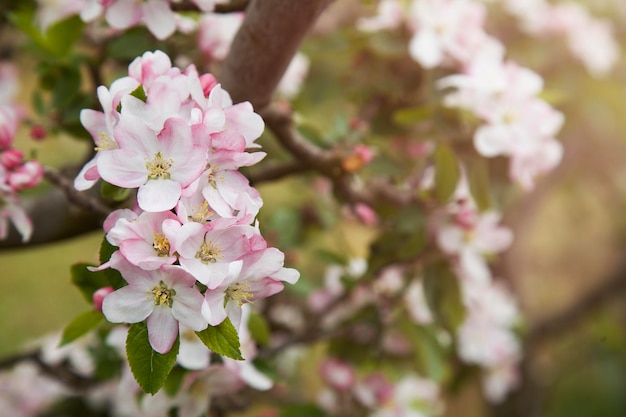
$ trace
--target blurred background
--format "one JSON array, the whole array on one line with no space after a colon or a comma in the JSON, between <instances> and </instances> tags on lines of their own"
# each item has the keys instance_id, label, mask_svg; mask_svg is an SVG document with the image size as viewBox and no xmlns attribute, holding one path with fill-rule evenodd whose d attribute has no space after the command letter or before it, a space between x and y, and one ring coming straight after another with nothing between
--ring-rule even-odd
<instances>
[{"instance_id":1,"label":"blurred background","mask_svg":"<svg viewBox=\"0 0 626 417\"><path fill-rule=\"evenodd\" d=\"M626 55L622 54L614 68L605 77L594 77L569 53L562 39L538 40L525 35L511 23L511 18L496 11L490 18L489 33L507 43L508 57L540 73L545 79L547 100L566 115L565 126L559 136L565 147L564 160L556 170L540 180L532 193L513 192L504 199L504 223L515 232L515 244L495 263L496 276L508 280L517 295L526 322L522 334L526 335L525 359L522 365L523 385L505 403L490 410L482 401L479 386L468 385L447 399L446 416L480 417L488 414L563 417L624 417L626 413ZM16 353L34 339L60 329L76 315L90 308L70 282L69 267L76 262L96 262L102 234L96 232L51 243L0 250L1 291L0 296L0 358ZM310 41L305 47L311 60L311 72L294 107L314 121L324 118L324 111L317 108L307 112L313 93L324 89L323 78L331 71L344 69L329 67L327 55L350 50L350 45L326 42L323 53ZM70 159L79 162L88 147L61 135L36 143L28 139L25 127L17 146L27 153L33 153L46 164L59 167ZM612 20L622 52L626 51L626 5L620 0L580 1L595 14ZM270 212L293 191L293 184L285 181L258 187L266 202L263 210ZM30 102L34 63L22 59L20 101ZM324 23L331 26L337 23L328 17ZM45 192L50 186L44 185L35 192Z\"/></svg>"}]
</instances>

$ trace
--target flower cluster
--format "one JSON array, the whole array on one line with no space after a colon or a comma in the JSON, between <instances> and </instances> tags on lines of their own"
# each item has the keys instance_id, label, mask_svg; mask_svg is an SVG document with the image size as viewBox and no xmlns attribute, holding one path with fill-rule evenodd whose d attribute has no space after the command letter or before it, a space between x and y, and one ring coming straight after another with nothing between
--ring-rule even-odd
<instances>
[{"instance_id":1,"label":"flower cluster","mask_svg":"<svg viewBox=\"0 0 626 417\"><path fill-rule=\"evenodd\" d=\"M18 192L36 186L41 180L43 176L43 169L39 162L32 160L25 160L23 152L13 146L18 127L23 116L21 109L12 103L16 91L17 79L15 68L7 64L0 64L0 239L6 238L8 234L8 219L12 222L22 237L23 242L29 240L32 232L32 225L24 210L19 204L20 203Z\"/></svg>"},{"instance_id":2,"label":"flower cluster","mask_svg":"<svg viewBox=\"0 0 626 417\"><path fill-rule=\"evenodd\" d=\"M423 417L436 415L441 412L439 387L435 382L419 377L414 374L409 374L394 382L384 374L379 372L371 373L359 379L355 370L348 364L338 359L328 358L321 364L320 371L323 379L327 386L319 395L318 402L322 408L335 415L344 415L342 409L353 402L363 409L363 414L372 417Z\"/></svg>"},{"instance_id":3,"label":"flower cluster","mask_svg":"<svg viewBox=\"0 0 626 417\"><path fill-rule=\"evenodd\" d=\"M438 80L437 87L450 90L443 100L446 106L465 109L475 114L484 124L477 129L474 135L474 144L479 154L486 157L505 156L510 158L509 176L527 189L533 188L536 177L553 169L560 163L563 153L562 146L555 138L563 123L563 115L539 97L543 89L543 80L539 75L505 58L505 48L498 40L488 35L484 28L488 10L483 3L473 0L413 0L406 11L398 1L389 0L379 3L378 15L360 20L359 27L365 30L393 29L405 23L413 34L408 46L409 55L424 68L445 67L460 72ZM602 50L613 50L605 58L588 56L589 65L599 73L610 66L616 55L616 48L606 41L609 37L600 34L602 24L584 18L577 7L553 8L543 14L544 26L550 21L554 32L554 22L563 22L558 27L570 34L570 43L580 49L591 43L572 40L576 36L587 36L588 30L579 30L583 27L598 28L592 31L602 38ZM539 8L530 5L544 2L524 2L524 8L514 6L523 2L508 2L510 9L520 16L532 16L534 23L539 18L527 11ZM553 15L560 15L561 19L552 19Z\"/></svg>"},{"instance_id":4,"label":"flower cluster","mask_svg":"<svg viewBox=\"0 0 626 417\"><path fill-rule=\"evenodd\" d=\"M72 15L79 15L84 22L92 22L103 16L109 26L116 30L125 30L143 24L156 38L163 40L173 35L177 29L183 31L190 27L196 27L188 19L172 10L172 0L149 0L145 1L125 0L65 0L61 2L51 2L39 0L40 6L38 13L38 18L40 26L45 29L56 22ZM211 12L217 3L224 3L219 0L191 0L200 12Z\"/></svg>"},{"instance_id":5,"label":"flower cluster","mask_svg":"<svg viewBox=\"0 0 626 417\"><path fill-rule=\"evenodd\" d=\"M480 213L469 191L466 180L462 177L452 200L445 208L445 216L435 228L438 245L451 259L455 272L458 277L462 301L466 312L464 320L457 330L457 348L460 359L467 363L477 365L484 369L483 389L487 398L493 402L500 402L518 382L517 365L521 357L521 346L513 330L519 321L519 314L514 299L501 282L494 280L485 257L507 250L513 240L513 234L508 228L499 225L500 215L494 211Z\"/></svg>"},{"instance_id":6,"label":"flower cluster","mask_svg":"<svg viewBox=\"0 0 626 417\"><path fill-rule=\"evenodd\" d=\"M300 275L297 271L283 267L284 255L279 250L269 247L261 235L257 224L251 225L262 204L260 195L237 169L255 164L266 155L261 152L245 152L249 148L259 148L255 141L263 131L264 123L248 102L233 104L229 96L210 74L199 75L193 65L181 71L173 66L166 54L157 51L146 53L129 64L129 75L114 82L109 89L101 85L97 92L104 112L83 109L80 120L95 140L98 152L75 179L75 187L80 190L89 188L100 178L118 187L137 190L137 206L135 210L123 209L111 213L104 225L107 241L118 248L101 268L111 267L119 271L128 284L104 297L102 311L110 322L138 323L146 319L151 346L160 353L169 352L179 333L179 323L195 331L220 324L228 317L237 329L241 323L241 306L282 291L283 282L295 283Z\"/></svg>"},{"instance_id":7,"label":"flower cluster","mask_svg":"<svg viewBox=\"0 0 626 417\"><path fill-rule=\"evenodd\" d=\"M518 19L523 30L533 36L542 37L560 36L565 38L569 48L574 55L581 60L591 74L596 77L605 76L615 66L619 53L619 47L613 33L613 27L607 19L601 19L590 16L587 10L579 4L571 2L552 5L545 0L537 0L520 2L515 0L505 0L504 5L507 11Z\"/></svg>"}]
</instances>

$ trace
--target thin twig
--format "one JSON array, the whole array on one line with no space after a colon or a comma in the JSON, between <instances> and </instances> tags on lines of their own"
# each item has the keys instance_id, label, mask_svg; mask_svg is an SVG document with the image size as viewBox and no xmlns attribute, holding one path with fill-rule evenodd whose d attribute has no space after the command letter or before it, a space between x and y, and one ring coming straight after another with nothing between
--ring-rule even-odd
<instances>
[{"instance_id":1,"label":"thin twig","mask_svg":"<svg viewBox=\"0 0 626 417\"><path fill-rule=\"evenodd\" d=\"M77 206L89 211L101 214L107 216L112 210L96 199L89 197L75 189L72 182L55 169L48 167L44 167L44 177L50 182L59 188L70 202Z\"/></svg>"}]
</instances>

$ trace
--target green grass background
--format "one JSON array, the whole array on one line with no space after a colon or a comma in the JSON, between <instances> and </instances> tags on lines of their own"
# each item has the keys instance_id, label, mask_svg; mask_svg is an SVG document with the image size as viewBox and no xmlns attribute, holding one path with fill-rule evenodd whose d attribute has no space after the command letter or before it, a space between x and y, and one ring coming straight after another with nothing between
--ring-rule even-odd
<instances>
[{"instance_id":1,"label":"green grass background","mask_svg":"<svg viewBox=\"0 0 626 417\"><path fill-rule=\"evenodd\" d=\"M90 308L70 280L70 266L77 262L96 262L98 250L102 237L102 233L97 232L57 243L24 249L4 250L0 252L1 289L0 294L0 357L16 352L28 341L48 333L60 330L76 315Z\"/></svg>"}]
</instances>

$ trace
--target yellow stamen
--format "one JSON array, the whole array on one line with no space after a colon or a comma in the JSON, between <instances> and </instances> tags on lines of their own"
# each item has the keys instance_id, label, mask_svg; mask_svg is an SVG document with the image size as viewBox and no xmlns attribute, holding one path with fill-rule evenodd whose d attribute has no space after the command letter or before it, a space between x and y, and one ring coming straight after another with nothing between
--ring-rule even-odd
<instances>
[{"instance_id":1,"label":"yellow stamen","mask_svg":"<svg viewBox=\"0 0 626 417\"><path fill-rule=\"evenodd\" d=\"M156 251L159 256L169 256L170 248L170 244L168 239L163 234L159 233L154 233L153 238L153 247Z\"/></svg>"},{"instance_id":2,"label":"yellow stamen","mask_svg":"<svg viewBox=\"0 0 626 417\"><path fill-rule=\"evenodd\" d=\"M146 168L148 171L148 179L170 179L170 173L169 171L175 161L172 159L165 159L161 151L155 153L152 160L146 162Z\"/></svg>"},{"instance_id":3,"label":"yellow stamen","mask_svg":"<svg viewBox=\"0 0 626 417\"><path fill-rule=\"evenodd\" d=\"M253 298L254 294L250 292L251 288L250 284L247 281L243 283L236 283L229 286L225 292L226 296L225 303L227 303L229 298L237 302L240 307L245 303L252 303L251 299Z\"/></svg>"},{"instance_id":4,"label":"yellow stamen","mask_svg":"<svg viewBox=\"0 0 626 417\"><path fill-rule=\"evenodd\" d=\"M154 296L153 301L154 299L154 305L158 306L159 305L166 305L171 308L175 294L176 296L176 291L173 289L169 289L163 281L160 281L159 286L154 287L151 292Z\"/></svg>"},{"instance_id":5,"label":"yellow stamen","mask_svg":"<svg viewBox=\"0 0 626 417\"><path fill-rule=\"evenodd\" d=\"M216 263L218 259L223 258L223 255L220 255L221 250L218 245L214 245L212 242L206 242L206 241L202 243L200 250L196 253L195 258L200 259L202 263L206 264L211 263Z\"/></svg>"}]
</instances>

